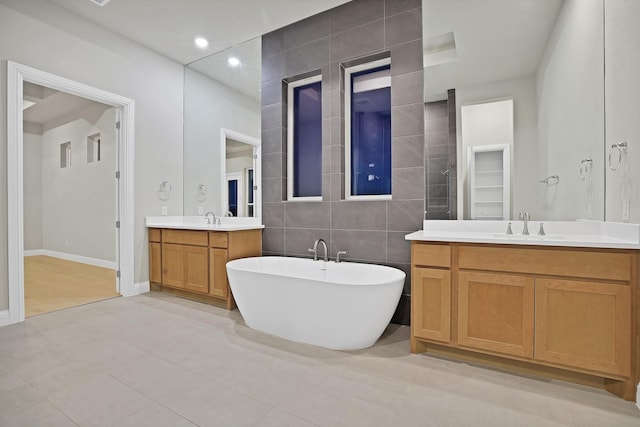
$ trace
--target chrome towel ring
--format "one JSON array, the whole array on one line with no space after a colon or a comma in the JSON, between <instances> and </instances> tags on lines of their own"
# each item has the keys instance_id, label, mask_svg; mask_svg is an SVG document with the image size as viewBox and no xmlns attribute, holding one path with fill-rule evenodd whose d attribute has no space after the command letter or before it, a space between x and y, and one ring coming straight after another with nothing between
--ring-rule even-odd
<instances>
[{"instance_id":1,"label":"chrome towel ring","mask_svg":"<svg viewBox=\"0 0 640 427\"><path fill-rule=\"evenodd\" d=\"M172 189L172 185L166 180L161 182L158 192L158 195L159 199L164 200L169 200Z\"/></svg>"},{"instance_id":2,"label":"chrome towel ring","mask_svg":"<svg viewBox=\"0 0 640 427\"><path fill-rule=\"evenodd\" d=\"M627 151L628 145L626 141L621 142L616 144L611 145L611 148L608 155L609 167L613 172L618 169L623 160L623 156L625 155Z\"/></svg>"}]
</instances>

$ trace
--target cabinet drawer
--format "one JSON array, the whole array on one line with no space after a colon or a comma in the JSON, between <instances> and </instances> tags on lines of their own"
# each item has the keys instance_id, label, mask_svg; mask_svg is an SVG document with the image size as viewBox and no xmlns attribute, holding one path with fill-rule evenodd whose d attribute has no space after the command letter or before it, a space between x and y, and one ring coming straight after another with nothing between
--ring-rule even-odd
<instances>
[{"instance_id":1,"label":"cabinet drawer","mask_svg":"<svg viewBox=\"0 0 640 427\"><path fill-rule=\"evenodd\" d=\"M451 260L450 253L450 246L447 244L429 244L413 242L412 247L412 260L414 265L423 266L450 267Z\"/></svg>"},{"instance_id":2,"label":"cabinet drawer","mask_svg":"<svg viewBox=\"0 0 640 427\"><path fill-rule=\"evenodd\" d=\"M162 239L163 243L170 243L200 246L208 246L208 233L205 231L179 230L171 229L164 229L162 233Z\"/></svg>"},{"instance_id":3,"label":"cabinet drawer","mask_svg":"<svg viewBox=\"0 0 640 427\"><path fill-rule=\"evenodd\" d=\"M161 229L149 228L148 231L149 241L152 242L161 242Z\"/></svg>"},{"instance_id":4,"label":"cabinet drawer","mask_svg":"<svg viewBox=\"0 0 640 427\"><path fill-rule=\"evenodd\" d=\"M475 246L460 246L458 250L459 268L464 269L483 270L546 275L579 277L583 278L627 281L631 279L631 271L632 255L620 252L590 251L583 248L575 250L567 249L551 249Z\"/></svg>"},{"instance_id":5,"label":"cabinet drawer","mask_svg":"<svg viewBox=\"0 0 640 427\"><path fill-rule=\"evenodd\" d=\"M227 248L228 246L228 236L227 232L210 232L209 235L209 245L212 247L223 248Z\"/></svg>"}]
</instances>

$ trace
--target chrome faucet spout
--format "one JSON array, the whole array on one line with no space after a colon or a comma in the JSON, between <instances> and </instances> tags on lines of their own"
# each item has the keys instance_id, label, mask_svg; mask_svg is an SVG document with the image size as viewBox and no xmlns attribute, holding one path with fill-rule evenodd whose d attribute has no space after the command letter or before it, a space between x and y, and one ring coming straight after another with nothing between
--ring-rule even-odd
<instances>
[{"instance_id":1,"label":"chrome faucet spout","mask_svg":"<svg viewBox=\"0 0 640 427\"><path fill-rule=\"evenodd\" d=\"M205 214L205 219L207 220L207 224L216 224L216 216L214 212L213 212L210 211ZM211 218L210 216L211 214Z\"/></svg>"},{"instance_id":2,"label":"chrome faucet spout","mask_svg":"<svg viewBox=\"0 0 640 427\"><path fill-rule=\"evenodd\" d=\"M326 263L328 260L328 252L326 242L322 239L317 239L314 243L313 248L308 249L308 251L314 254L314 261L318 261L318 252L317 254L319 244L323 244L322 245L324 249L324 255L323 259Z\"/></svg>"},{"instance_id":3,"label":"chrome faucet spout","mask_svg":"<svg viewBox=\"0 0 640 427\"><path fill-rule=\"evenodd\" d=\"M528 223L530 219L530 214L527 212L520 212L519 217L524 223L523 227L523 231L522 234L524 235L528 235L530 234L528 228Z\"/></svg>"}]
</instances>

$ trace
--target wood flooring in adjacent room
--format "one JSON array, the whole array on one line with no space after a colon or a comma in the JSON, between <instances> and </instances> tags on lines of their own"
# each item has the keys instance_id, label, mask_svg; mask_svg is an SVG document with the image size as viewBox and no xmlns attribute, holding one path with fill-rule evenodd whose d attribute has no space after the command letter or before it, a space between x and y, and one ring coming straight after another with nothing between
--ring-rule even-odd
<instances>
[{"instance_id":1,"label":"wood flooring in adjacent room","mask_svg":"<svg viewBox=\"0 0 640 427\"><path fill-rule=\"evenodd\" d=\"M116 281L115 270L51 257L38 255L34 256L24 257L25 283L25 313L26 317L55 311L115 297L120 295L116 292Z\"/></svg>"}]
</instances>

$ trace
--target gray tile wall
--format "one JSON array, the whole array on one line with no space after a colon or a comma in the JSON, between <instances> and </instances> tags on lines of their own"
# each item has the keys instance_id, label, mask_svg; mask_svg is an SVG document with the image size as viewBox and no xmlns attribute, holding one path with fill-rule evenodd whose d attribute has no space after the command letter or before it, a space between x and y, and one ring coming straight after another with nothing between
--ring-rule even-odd
<instances>
[{"instance_id":1,"label":"gray tile wall","mask_svg":"<svg viewBox=\"0 0 640 427\"><path fill-rule=\"evenodd\" d=\"M455 90L448 90L447 100L425 103L426 142L426 202L427 218L437 220L457 219L457 176L456 169L457 159Z\"/></svg>"},{"instance_id":2,"label":"gray tile wall","mask_svg":"<svg viewBox=\"0 0 640 427\"><path fill-rule=\"evenodd\" d=\"M421 0L356 0L265 35L262 42L262 116L263 220L266 226L263 237L263 255L306 256L315 239L322 238L328 243L331 259L340 250L347 250L347 261L384 264L399 268L407 273L404 294L394 319L396 323L409 324L410 278L410 243L404 240L405 234L421 229L424 206L424 117L423 90ZM392 89L392 201L344 201L344 120L342 116L341 63L377 55L391 55ZM314 70L322 73L323 107L323 179L322 202L286 202L286 87L282 81Z\"/></svg>"}]
</instances>

